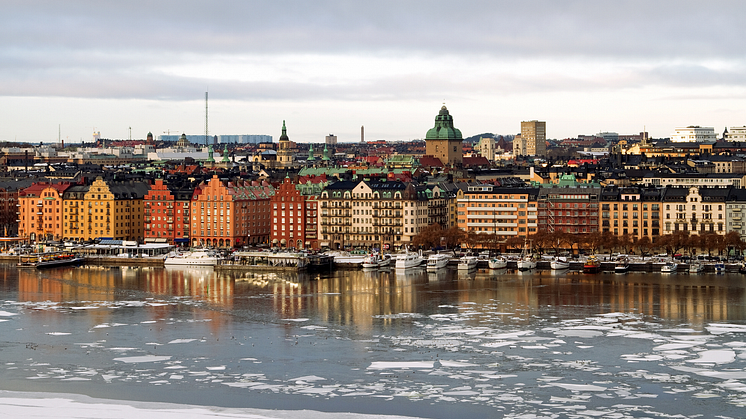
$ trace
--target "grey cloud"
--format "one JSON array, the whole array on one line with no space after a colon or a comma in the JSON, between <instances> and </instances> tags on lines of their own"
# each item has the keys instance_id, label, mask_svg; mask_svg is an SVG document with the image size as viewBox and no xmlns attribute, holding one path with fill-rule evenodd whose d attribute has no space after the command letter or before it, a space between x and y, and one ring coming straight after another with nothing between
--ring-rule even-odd
<instances>
[{"instance_id":1,"label":"grey cloud","mask_svg":"<svg viewBox=\"0 0 746 419\"><path fill-rule=\"evenodd\" d=\"M124 2L54 1L45 2L22 1L5 4L0 23L0 40L2 44L34 49L40 48L114 51L118 50L171 51L200 54L293 53L359 53L389 51L419 51L431 54L477 52L499 57L618 57L628 59L643 57L720 57L742 60L746 27L741 21L746 3L739 1L537 1L517 2L389 1L367 2L331 1L131 1Z\"/></svg>"}]
</instances>

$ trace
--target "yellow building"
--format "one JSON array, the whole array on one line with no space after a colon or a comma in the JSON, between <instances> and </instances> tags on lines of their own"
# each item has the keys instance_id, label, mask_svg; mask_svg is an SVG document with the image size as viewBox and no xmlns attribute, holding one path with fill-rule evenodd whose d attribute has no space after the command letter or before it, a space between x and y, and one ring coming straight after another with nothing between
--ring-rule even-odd
<instances>
[{"instance_id":1,"label":"yellow building","mask_svg":"<svg viewBox=\"0 0 746 419\"><path fill-rule=\"evenodd\" d=\"M511 188L499 187L485 184L481 185L470 186L465 190L459 190L457 195L458 215L458 227L465 231L489 235L495 243L503 243L508 239L514 237L526 237L537 232L537 206L538 188Z\"/></svg>"},{"instance_id":2,"label":"yellow building","mask_svg":"<svg viewBox=\"0 0 746 419\"><path fill-rule=\"evenodd\" d=\"M149 184L137 182L106 182L99 176L85 191L79 190L69 193L66 197L64 208L65 222L64 236L69 239L74 240L109 239L142 241L143 237L143 198L149 188Z\"/></svg>"}]
</instances>

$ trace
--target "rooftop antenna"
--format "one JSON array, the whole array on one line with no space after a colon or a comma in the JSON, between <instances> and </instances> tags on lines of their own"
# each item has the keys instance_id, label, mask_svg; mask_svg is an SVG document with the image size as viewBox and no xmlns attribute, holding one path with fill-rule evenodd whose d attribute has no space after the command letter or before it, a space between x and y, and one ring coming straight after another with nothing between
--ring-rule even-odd
<instances>
[{"instance_id":1,"label":"rooftop antenna","mask_svg":"<svg viewBox=\"0 0 746 419\"><path fill-rule=\"evenodd\" d=\"M209 145L209 141L208 120L208 92L205 92L205 145L206 147Z\"/></svg>"}]
</instances>

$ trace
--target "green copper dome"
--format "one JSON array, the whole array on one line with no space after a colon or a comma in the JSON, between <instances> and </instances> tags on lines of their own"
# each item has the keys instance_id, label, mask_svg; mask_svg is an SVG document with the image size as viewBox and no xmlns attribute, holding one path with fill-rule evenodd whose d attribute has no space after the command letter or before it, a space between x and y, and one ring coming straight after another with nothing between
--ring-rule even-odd
<instances>
[{"instance_id":1,"label":"green copper dome","mask_svg":"<svg viewBox=\"0 0 746 419\"><path fill-rule=\"evenodd\" d=\"M435 126L428 131L426 135L426 140L463 140L462 135L460 130L454 127L453 122L453 118L450 114L445 105L444 104L435 119Z\"/></svg>"}]
</instances>

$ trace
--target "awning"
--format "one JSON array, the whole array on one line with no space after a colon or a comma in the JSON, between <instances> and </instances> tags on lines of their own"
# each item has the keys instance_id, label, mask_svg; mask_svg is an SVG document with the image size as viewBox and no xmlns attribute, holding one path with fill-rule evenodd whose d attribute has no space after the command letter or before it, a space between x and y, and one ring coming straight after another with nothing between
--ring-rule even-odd
<instances>
[{"instance_id":1,"label":"awning","mask_svg":"<svg viewBox=\"0 0 746 419\"><path fill-rule=\"evenodd\" d=\"M173 240L175 241L173 242L178 243L189 243L190 241L190 239L188 238L177 238Z\"/></svg>"},{"instance_id":2,"label":"awning","mask_svg":"<svg viewBox=\"0 0 746 419\"><path fill-rule=\"evenodd\" d=\"M278 239L273 239L274 240L271 242L275 244L279 242Z\"/></svg>"},{"instance_id":3,"label":"awning","mask_svg":"<svg viewBox=\"0 0 746 419\"><path fill-rule=\"evenodd\" d=\"M283 238L280 242L280 244L284 244L282 245L286 244L286 240L284 239Z\"/></svg>"}]
</instances>

